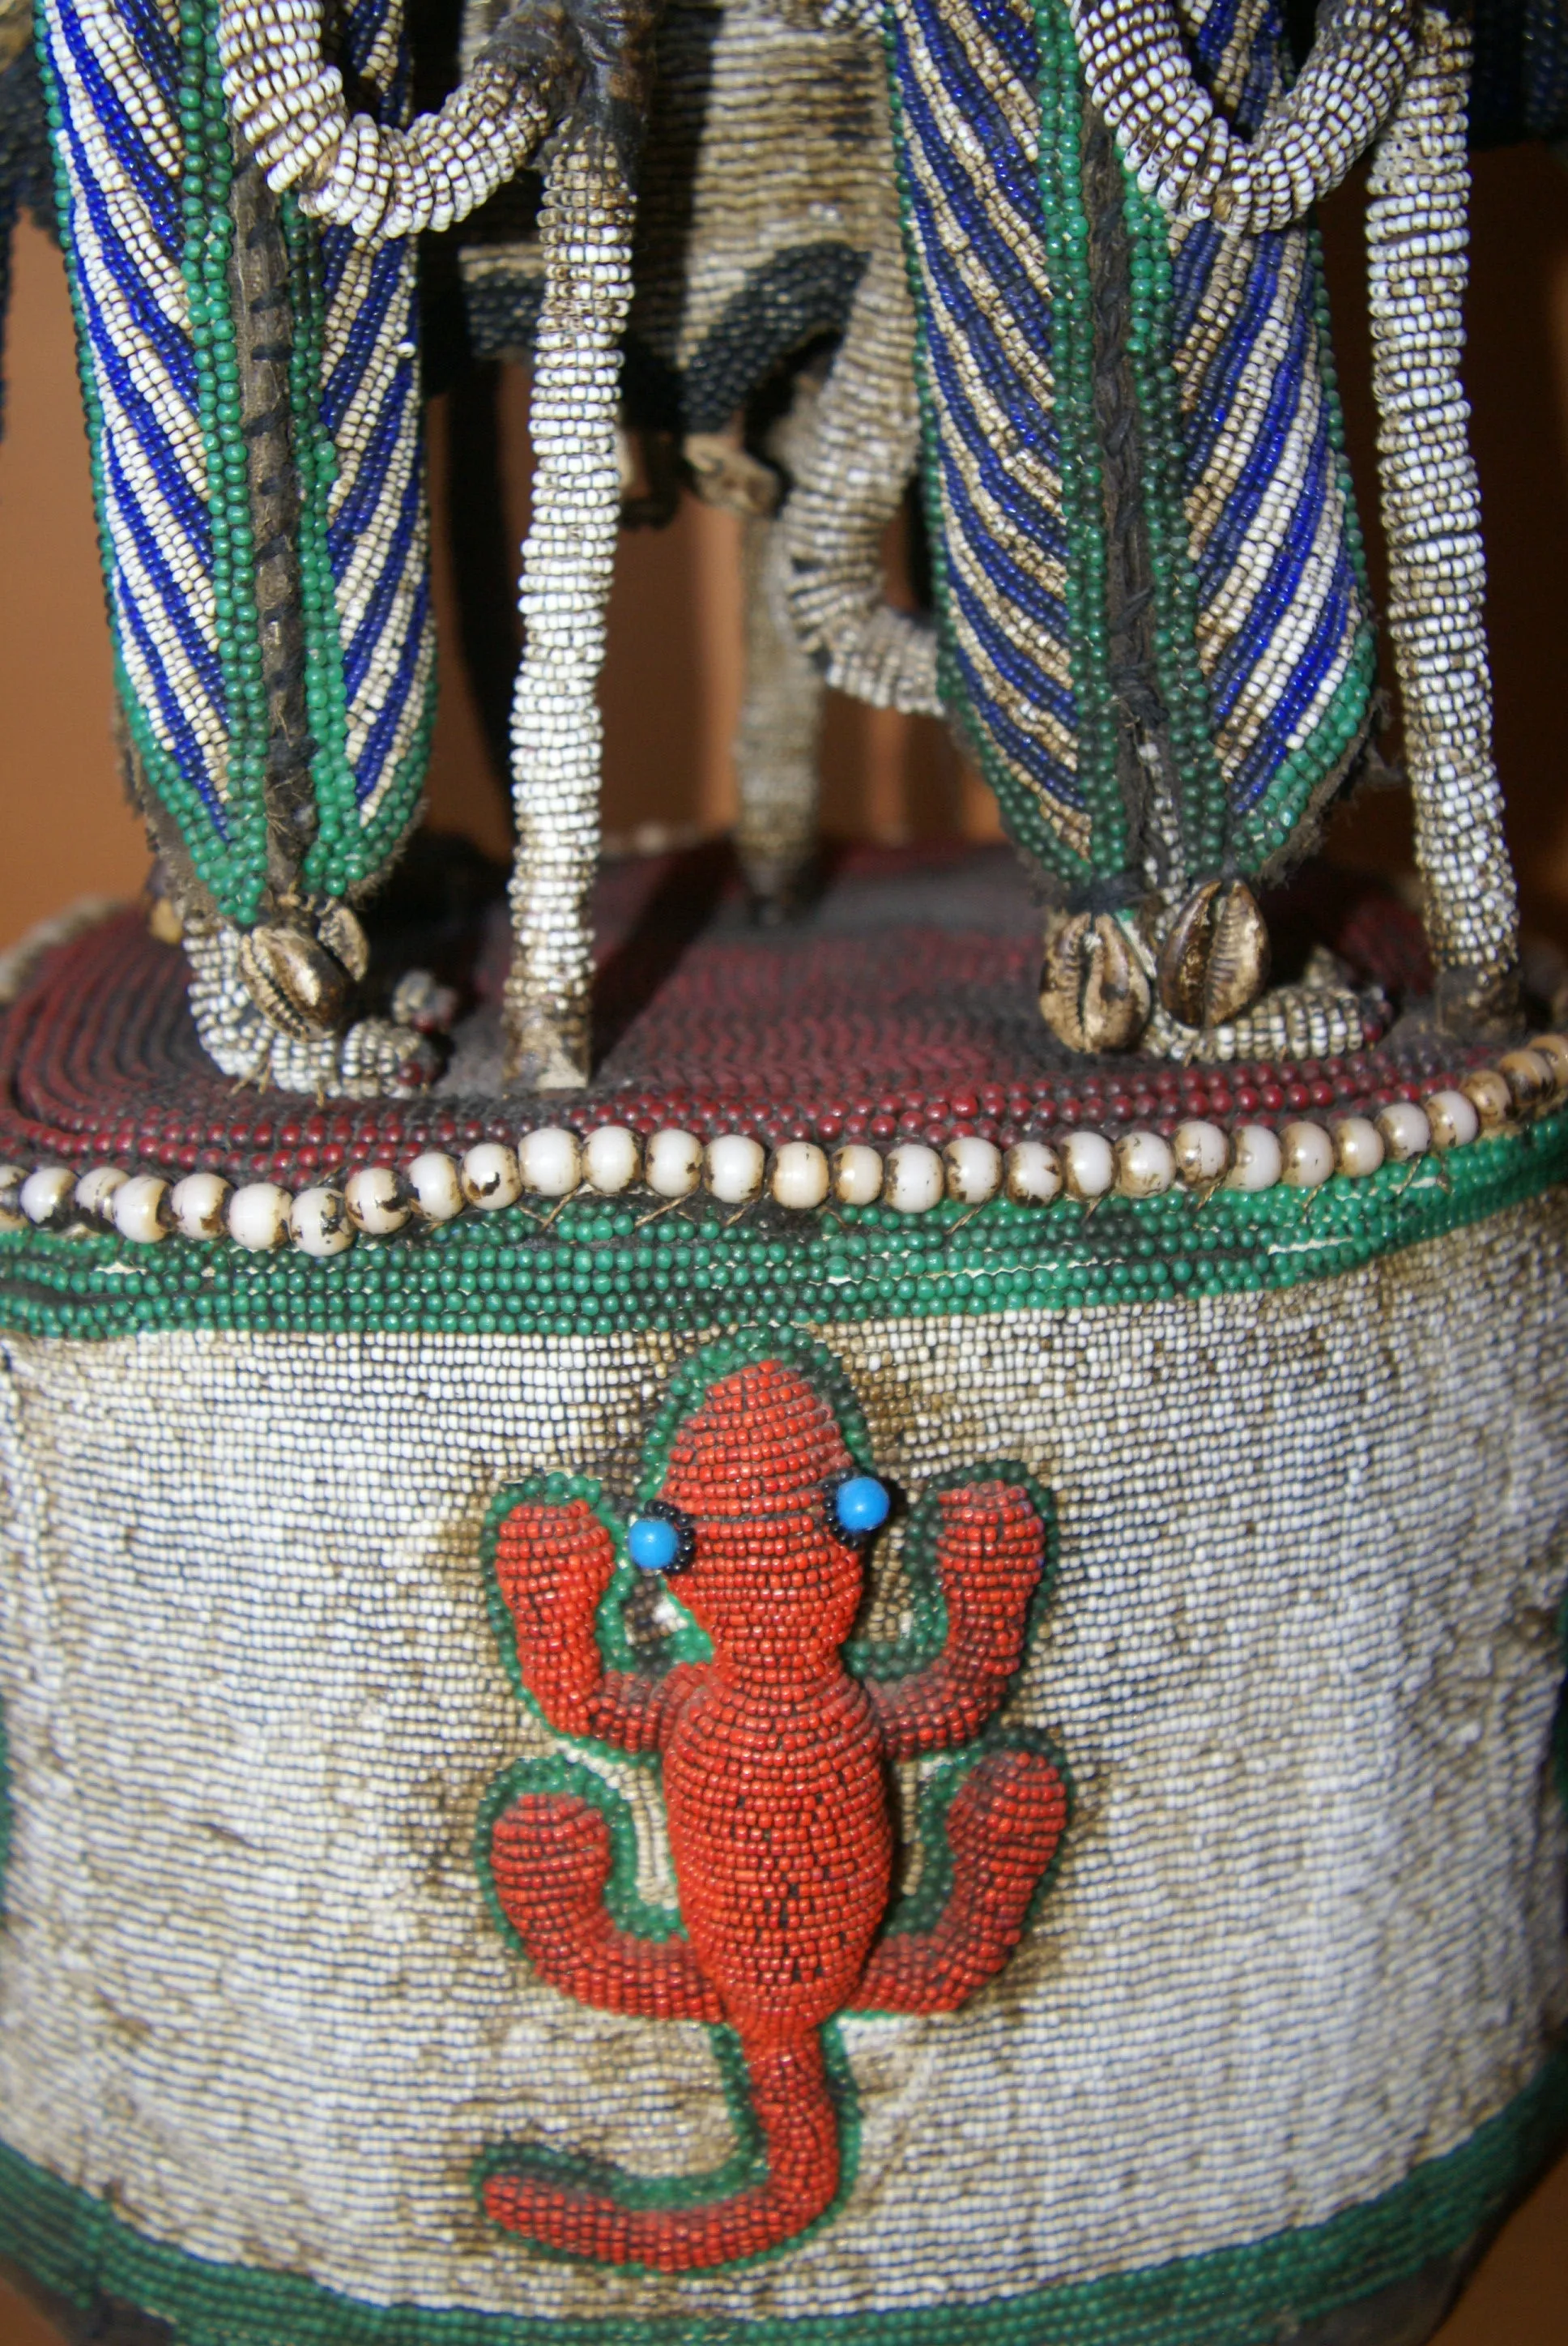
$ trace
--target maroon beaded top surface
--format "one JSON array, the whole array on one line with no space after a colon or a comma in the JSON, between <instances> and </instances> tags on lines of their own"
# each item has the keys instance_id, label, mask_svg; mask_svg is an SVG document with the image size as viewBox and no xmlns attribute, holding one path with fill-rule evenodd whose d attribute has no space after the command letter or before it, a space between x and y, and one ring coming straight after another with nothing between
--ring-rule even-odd
<instances>
[{"instance_id":1,"label":"maroon beaded top surface","mask_svg":"<svg viewBox=\"0 0 1568 2346\"><path fill-rule=\"evenodd\" d=\"M1047 1033L1034 1004L1041 920L1006 850L946 847L840 852L812 910L796 925L756 927L725 848L613 864L598 887L597 1072L586 1093L501 1096L497 1005L507 944L502 909L475 903L388 938L400 960L424 960L467 991L450 1063L436 1089L412 1101L328 1101L238 1087L204 1059L188 1011L183 953L152 939L136 911L116 916L47 955L0 1023L0 1155L21 1161L133 1162L172 1175L198 1168L291 1186L368 1163L404 1161L423 1148L459 1149L545 1122L749 1133L773 1146L789 1138L942 1141L972 1131L1003 1144L1084 1127L1172 1129L1183 1117L1273 1122L1416 1098L1485 1059L1486 1051L1410 1031L1339 1060L1184 1067L1166 1060L1072 1058ZM1319 867L1268 907L1283 968L1311 935L1334 947L1357 980L1386 988L1391 1018L1429 980L1418 922L1391 896Z\"/></svg>"}]
</instances>

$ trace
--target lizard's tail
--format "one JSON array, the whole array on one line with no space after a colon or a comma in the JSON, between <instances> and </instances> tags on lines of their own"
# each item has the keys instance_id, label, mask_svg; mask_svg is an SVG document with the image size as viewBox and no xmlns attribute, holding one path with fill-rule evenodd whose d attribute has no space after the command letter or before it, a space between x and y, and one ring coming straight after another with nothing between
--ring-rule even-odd
<instances>
[{"instance_id":1,"label":"lizard's tail","mask_svg":"<svg viewBox=\"0 0 1568 2346\"><path fill-rule=\"evenodd\" d=\"M667 2272L685 2272L732 2262L761 2252L798 2235L830 2205L840 2186L839 2118L827 2076L820 2038L815 2031L780 2042L743 2039L753 2112L762 2137L767 2168L759 2180L720 2197L685 2198L686 2187L624 2177L597 2187L564 2178L555 2163L515 2163L488 2175L483 2186L484 2205L493 2220L549 2249L600 2263L635 2264Z\"/></svg>"}]
</instances>

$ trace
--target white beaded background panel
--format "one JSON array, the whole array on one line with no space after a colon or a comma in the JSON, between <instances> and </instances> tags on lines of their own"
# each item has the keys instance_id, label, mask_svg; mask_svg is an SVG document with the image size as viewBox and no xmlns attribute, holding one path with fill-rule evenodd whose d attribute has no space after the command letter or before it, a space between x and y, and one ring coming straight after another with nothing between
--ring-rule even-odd
<instances>
[{"instance_id":1,"label":"white beaded background panel","mask_svg":"<svg viewBox=\"0 0 1568 2346\"><path fill-rule=\"evenodd\" d=\"M592 1468L626 1489L646 1417L691 1341L654 1334L580 1341L168 1334L106 1345L13 1341L3 1381L10 1527L0 1558L0 1668L18 1813L0 1957L0 2128L14 2146L154 2235L209 2257L297 2270L361 2297L565 2314L805 2312L1000 2295L1145 2264L1323 2219L1459 2143L1528 2081L1568 2006L1563 1927L1563 1828L1543 1761L1561 1668L1552 1618L1568 1573L1568 1358L1555 1334L1568 1200L1560 1194L1343 1278L1267 1297L824 1330L868 1404L880 1465L905 1485L984 1454L1021 1457L1056 1490L1063 1530L1060 1582L1013 1710L1061 1743L1079 1789L1065 1862L1034 1933L1000 1979L957 2016L844 2025L864 2121L858 2184L819 2236L758 2269L678 2280L548 2263L481 2222L467 2181L476 2154L508 2135L684 2174L718 2163L729 2138L706 2032L595 2014L534 1982L480 1899L471 1852L476 1807L500 1769L546 1739L510 1694L487 1623L477 1558L480 1521L497 1485L528 1469ZM666 1893L655 1799L644 1889Z\"/></svg>"}]
</instances>

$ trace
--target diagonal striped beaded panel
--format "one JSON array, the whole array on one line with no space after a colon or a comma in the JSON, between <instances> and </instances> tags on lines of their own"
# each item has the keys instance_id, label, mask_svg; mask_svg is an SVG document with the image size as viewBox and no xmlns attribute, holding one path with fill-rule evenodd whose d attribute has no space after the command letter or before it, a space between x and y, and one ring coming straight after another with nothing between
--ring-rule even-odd
<instances>
[{"instance_id":1,"label":"diagonal striped beaded panel","mask_svg":"<svg viewBox=\"0 0 1568 2346\"><path fill-rule=\"evenodd\" d=\"M232 158L210 22L199 5L164 0L63 0L43 11L40 30L120 693L144 785L173 820L219 910L242 923L257 916L267 872L266 719L230 290ZM412 250L402 243L360 252L310 228L286 205L295 320L291 392L301 499L300 560L318 831L306 876L332 893L371 874L397 843L417 804L432 709L433 651L412 305ZM391 117L407 113L407 69L397 10L382 0L362 0L345 28L351 63Z\"/></svg>"},{"instance_id":2,"label":"diagonal striped beaded panel","mask_svg":"<svg viewBox=\"0 0 1568 2346\"><path fill-rule=\"evenodd\" d=\"M366 246L335 225L308 231L301 222L296 242L308 333L320 341L306 361L320 387L300 384L300 405L313 410L310 528L317 574L307 588L311 619L321 635L338 638L341 657L321 663L311 718L322 750L316 774L321 832L307 865L309 878L332 893L372 874L397 844L417 809L434 704L434 626L431 597L416 326L414 241L404 239ZM345 24L346 59L362 87L377 94L379 119L404 123L411 111L410 63L395 0L357 0Z\"/></svg>"},{"instance_id":3,"label":"diagonal striped beaded panel","mask_svg":"<svg viewBox=\"0 0 1568 2346\"><path fill-rule=\"evenodd\" d=\"M1343 462L1315 237L1308 229L1228 239L1213 220L1170 224L1168 338L1181 402L1186 509L1198 606L1197 649L1211 704L1213 732L1243 868L1254 869L1284 845L1312 793L1336 771L1363 726L1375 665L1359 566L1359 537ZM1209 88L1239 128L1254 130L1280 84L1279 11L1274 0L1217 0L1211 7L1186 6L1197 65Z\"/></svg>"},{"instance_id":4,"label":"diagonal striped beaded panel","mask_svg":"<svg viewBox=\"0 0 1568 2346\"><path fill-rule=\"evenodd\" d=\"M931 0L898 0L889 17L888 39L908 239L921 323L921 367L927 423L928 498L936 544L951 693L963 709L982 762L1022 842L1046 865L1068 875L1083 868L1091 852L1092 812L1080 776L1083 678L1075 673L1073 596L1093 582L1093 546L1072 544L1078 503L1064 510L1064 462L1084 452L1064 444L1075 415L1063 391L1053 291L1064 261L1064 239L1044 207L1039 189L1042 50L1030 0L952 9Z\"/></svg>"},{"instance_id":5,"label":"diagonal striped beaded panel","mask_svg":"<svg viewBox=\"0 0 1568 2346\"><path fill-rule=\"evenodd\" d=\"M222 441L239 448L231 346L224 348L217 314L228 257L227 158L203 131L214 119L215 84L208 68L199 20L156 0L122 6L49 6L40 16L40 39L56 150L60 209L75 306L107 593L123 701L147 785L178 821L199 874L223 906L242 918L254 908L263 872L262 742L252 712L260 689L260 650L235 605L249 566L249 521L244 484L224 472Z\"/></svg>"},{"instance_id":6,"label":"diagonal striped beaded panel","mask_svg":"<svg viewBox=\"0 0 1568 2346\"><path fill-rule=\"evenodd\" d=\"M1181 882L1233 862L1253 872L1287 845L1315 794L1337 775L1363 728L1374 668L1310 231L1227 239L1213 223L1172 223L1127 179L1121 256L1095 252L1086 206L1082 75L1065 0L981 0L962 8L891 0L887 34L909 254L917 292L929 507L944 636L947 688L1019 844L1068 884L1135 873L1156 840L1157 877ZM1104 352L1095 349L1107 270L1127 277L1133 425L1143 445L1139 495L1149 551L1156 684L1170 742L1169 811L1151 821L1129 804L1115 738L1128 709L1108 617ZM1238 125L1256 125L1283 71L1275 0L1217 0L1187 8L1199 69Z\"/></svg>"}]
</instances>

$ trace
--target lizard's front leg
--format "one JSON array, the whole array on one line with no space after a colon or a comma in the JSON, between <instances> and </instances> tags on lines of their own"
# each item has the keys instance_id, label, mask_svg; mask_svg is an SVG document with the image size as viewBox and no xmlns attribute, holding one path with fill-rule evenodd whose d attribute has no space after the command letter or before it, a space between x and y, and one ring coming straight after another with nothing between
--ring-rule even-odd
<instances>
[{"instance_id":1,"label":"lizard's front leg","mask_svg":"<svg viewBox=\"0 0 1568 2346\"><path fill-rule=\"evenodd\" d=\"M896 1680L867 1683L891 1759L908 1759L972 1740L993 1713L1023 1658L1029 1611L1044 1567L1046 1528L1032 1498L1021 1484L998 1477L943 1491L940 1495L936 1568L947 1617L943 1650L928 1668Z\"/></svg>"},{"instance_id":2,"label":"lizard's front leg","mask_svg":"<svg viewBox=\"0 0 1568 2346\"><path fill-rule=\"evenodd\" d=\"M597 1739L635 1753L655 1750L683 1675L616 1671L605 1668L596 1637L596 1612L616 1572L616 1555L610 1534L585 1499L565 1501L522 1500L503 1518L495 1536L494 1565L497 1585L514 1627L519 1665L524 1686L549 1724L564 1734Z\"/></svg>"}]
</instances>

